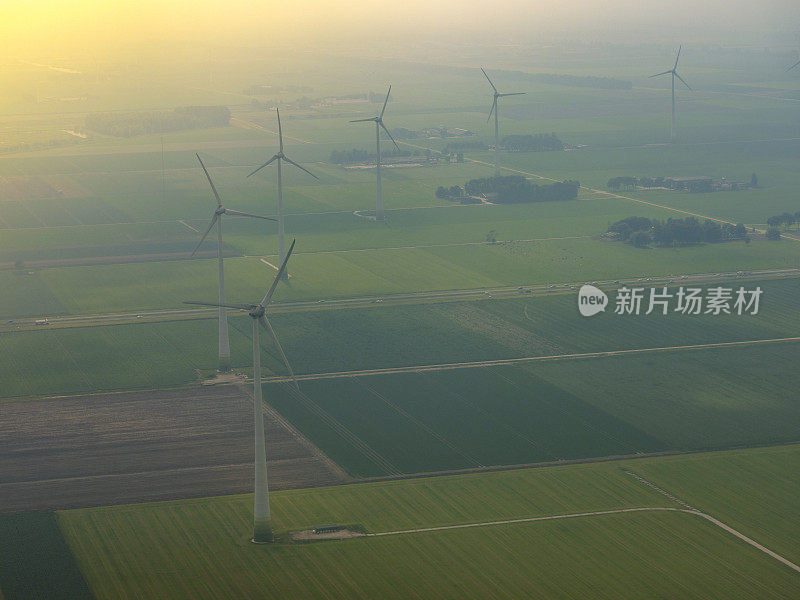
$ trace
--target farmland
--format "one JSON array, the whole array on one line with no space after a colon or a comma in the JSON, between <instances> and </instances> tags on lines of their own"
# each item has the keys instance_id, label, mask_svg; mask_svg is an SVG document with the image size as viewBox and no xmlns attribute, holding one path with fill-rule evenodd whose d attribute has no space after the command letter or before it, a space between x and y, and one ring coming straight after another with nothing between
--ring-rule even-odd
<instances>
[{"instance_id":1,"label":"farmland","mask_svg":"<svg viewBox=\"0 0 800 600\"><path fill-rule=\"evenodd\" d=\"M361 476L450 469L665 451L692 450L793 441L799 438L797 406L792 391L799 383L792 370L796 349L778 345L768 347L730 348L668 353L655 357L646 353L595 359L530 363L520 367L489 367L417 374L374 375L344 379L303 382L301 395L287 393L285 388L268 386L264 395L306 435L347 470Z\"/></svg>"},{"instance_id":2,"label":"farmland","mask_svg":"<svg viewBox=\"0 0 800 600\"><path fill-rule=\"evenodd\" d=\"M241 492L252 488L252 401L237 385L222 386L79 396L3 404L0 452L0 513L159 500ZM342 474L268 410L265 418L269 447L271 486L275 489L329 484L340 480Z\"/></svg>"},{"instance_id":3,"label":"farmland","mask_svg":"<svg viewBox=\"0 0 800 600\"><path fill-rule=\"evenodd\" d=\"M741 283L747 290L759 285L764 291L759 315L613 315L611 310L590 319L578 317L574 293L461 302L426 302L403 306L370 304L368 308L342 308L281 312L272 317L297 373L317 373L605 351L795 337L800 335L793 310L799 282L795 279ZM143 321L124 325L6 330L0 338L0 346L11 359L0 365L0 397L71 393L115 389L149 388L178 385L197 380L197 369L204 373L216 367L214 346L203 341L215 338L217 325L212 317L180 321ZM230 318L233 365L242 369L250 365L250 324L234 316ZM125 292L147 296L148 289L137 288L122 277L106 284L123 298ZM231 297L254 298L262 291L254 286L251 290L230 290ZM264 356L265 365L275 373L285 372L275 356ZM200 276L193 297L199 299L213 298L213 291L203 292ZM40 360L49 366L45 372L37 369Z\"/></svg>"},{"instance_id":4,"label":"farmland","mask_svg":"<svg viewBox=\"0 0 800 600\"><path fill-rule=\"evenodd\" d=\"M766 217L799 210L800 87L778 48L686 45L681 71L697 90L679 90L677 141L669 144L669 83L650 79L652 64L670 64L675 50L657 45L577 44L421 44L403 39L402 61L389 46L375 55L350 48L325 53L221 47L211 53L128 56L99 65L87 55L75 58L72 72L10 58L0 80L19 78L19 89L0 88L0 512L65 509L0 516L0 600L48 596L115 598L410 598L792 598L798 574L668 496L684 501L797 563L798 402L800 232L787 226L780 242L764 239ZM249 319L230 313L233 385L199 386L217 367L217 323L212 311L189 310L183 302L217 300L217 265L213 232L194 258L189 257L216 204L194 154L201 155L228 208L275 217L277 200L275 165L246 176L278 150L274 106L280 107L286 152L320 179L285 164L282 173L287 236L298 243L269 315L301 383L295 391L269 339L262 342L272 507L281 543L265 548L248 544L253 497L238 494L252 489L251 329ZM481 60L501 89L527 93L502 100L501 135L555 133L569 148L559 152L498 152L502 174L524 175L531 183L580 180L577 200L510 205L462 204L435 197L435 189L493 175L494 131L486 119L492 95L476 61ZM595 281L612 296L619 286L762 288L758 315L614 315L613 307L587 320L577 313L575 287ZM227 300L257 302L276 273L277 227L273 222L226 217L223 235ZM671 248L640 248L601 237L611 223L634 215L662 220L691 216L746 225L748 240ZM388 127L428 131L421 137L396 136L421 166L382 169L386 224L363 218L375 205L375 169L332 164L332 151L373 150L374 131L348 121L378 114L388 81L393 85L386 115ZM231 126L116 138L83 127L92 113L160 112L196 105L229 107ZM605 182L619 176L705 176L749 182L753 173L759 186L738 192L682 193L661 189L609 192ZM356 524L372 535L321 544L288 544L287 532L324 523ZM410 530L560 516L568 518L427 531ZM581 76L613 77L618 87L595 86ZM437 137L437 128L464 131L460 138Z\"/></svg>"},{"instance_id":5,"label":"farmland","mask_svg":"<svg viewBox=\"0 0 800 600\"><path fill-rule=\"evenodd\" d=\"M796 575L778 563L696 516L664 512L642 512L355 539L338 542L255 548L246 542L249 496L242 496L59 512L58 521L96 598L114 598L149 595L166 598L235 596L267 597L282 593L294 597L405 597L413 590L422 597L484 597L499 586L529 597L570 597L591 592L592 597L650 597L680 592L686 598L788 598L796 587ZM283 531L323 522L360 522L368 531L375 532L614 509L676 506L610 463L500 472L274 493L274 513ZM770 456L798 454L788 447L784 450L739 452L727 472L744 480L741 485L759 485L761 476L768 491L775 486L769 476ZM638 471L680 460L702 463L708 455L692 457L645 459L624 464ZM727 521L728 507L715 510L712 492L702 508ZM735 502L747 507L746 495Z\"/></svg>"}]
</instances>

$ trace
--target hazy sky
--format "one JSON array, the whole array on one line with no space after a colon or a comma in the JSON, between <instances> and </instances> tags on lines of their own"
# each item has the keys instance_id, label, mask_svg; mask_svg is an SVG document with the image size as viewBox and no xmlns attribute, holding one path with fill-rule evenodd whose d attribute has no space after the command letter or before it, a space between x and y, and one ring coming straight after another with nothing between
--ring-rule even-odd
<instances>
[{"instance_id":1,"label":"hazy sky","mask_svg":"<svg viewBox=\"0 0 800 600\"><path fill-rule=\"evenodd\" d=\"M515 34L553 29L566 32L609 29L611 40L625 41L626 36L653 30L666 37L678 37L688 26L707 25L716 38L723 34L735 41L738 30L800 32L800 2L796 0L577 0L408 0L385 2L378 0L280 0L190 0L0 0L0 38L16 55L61 51L66 48L95 51L102 47L135 46L147 47L162 41L210 40L215 43L282 44L292 40L305 43L373 39L375 33L400 36L408 32L431 34L483 29L491 37L510 30Z\"/></svg>"}]
</instances>

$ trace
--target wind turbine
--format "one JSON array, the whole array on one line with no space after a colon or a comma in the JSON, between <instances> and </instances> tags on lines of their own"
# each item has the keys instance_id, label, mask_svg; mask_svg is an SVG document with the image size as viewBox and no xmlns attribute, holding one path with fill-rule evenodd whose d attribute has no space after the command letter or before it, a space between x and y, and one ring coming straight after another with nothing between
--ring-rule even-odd
<instances>
[{"instance_id":1,"label":"wind turbine","mask_svg":"<svg viewBox=\"0 0 800 600\"><path fill-rule=\"evenodd\" d=\"M667 74L671 74L672 103L671 122L670 136L672 141L674 141L676 137L676 115L675 92L675 80L676 76L690 91L694 91L677 72L677 68L682 46L679 46L679 48L673 68L667 71L650 76L652 78L662 76Z\"/></svg>"},{"instance_id":2,"label":"wind turbine","mask_svg":"<svg viewBox=\"0 0 800 600\"><path fill-rule=\"evenodd\" d=\"M800 60L798 60L798 61L786 69L787 72L799 66L800 64Z\"/></svg>"},{"instance_id":3,"label":"wind turbine","mask_svg":"<svg viewBox=\"0 0 800 600\"><path fill-rule=\"evenodd\" d=\"M381 112L378 116L364 119L352 120L350 123L375 121L376 134L376 165L377 183L376 212L375 221L384 221L384 210L382 196L381 173L380 133L382 127L398 150L400 149L395 140L383 122L383 116L387 105L391 90L390 84Z\"/></svg>"},{"instance_id":4,"label":"wind turbine","mask_svg":"<svg viewBox=\"0 0 800 600\"><path fill-rule=\"evenodd\" d=\"M512 93L499 93L497 89L489 77L485 70L482 67L481 70L490 84L494 92L493 101L487 121L491 119L493 112L495 119L494 125L495 127L495 151L494 155L495 171L495 177L499 177L500 175L498 159L499 151L499 118L498 114L499 108L498 103L498 99L502 97L517 95L524 95L524 92Z\"/></svg>"},{"instance_id":5,"label":"wind turbine","mask_svg":"<svg viewBox=\"0 0 800 600\"><path fill-rule=\"evenodd\" d=\"M266 457L266 443L264 429L262 398L259 332L259 323L270 334L293 381L295 388L299 388L290 364L266 314L266 309L269 304L278 284L286 270L286 266L295 244L294 239L276 275L263 299L257 304L216 304L192 301L184 302L188 304L206 306L217 306L246 311L252 319L254 400L254 423L255 445L254 467L255 475L254 504L254 531L252 540L255 544L272 542L274 538L271 526L271 516L269 502Z\"/></svg>"},{"instance_id":6,"label":"wind turbine","mask_svg":"<svg viewBox=\"0 0 800 600\"><path fill-rule=\"evenodd\" d=\"M242 212L226 208L222 204L222 200L201 158L196 154L217 201L217 207L213 214L210 224L191 254L192 258L216 223L217 227L218 268L219 288L219 370L224 372L230 370L230 348L227 318L227 312L224 306L225 302L223 261L222 238L222 215L249 217L275 221L275 219Z\"/></svg>"},{"instance_id":7,"label":"wind turbine","mask_svg":"<svg viewBox=\"0 0 800 600\"><path fill-rule=\"evenodd\" d=\"M317 179L318 177L296 162L287 157L284 153L282 132L279 109L276 109L277 115L279 142L279 149L278 153L272 156L269 160L247 175L248 178L273 162L277 161L278 210L279 262L283 263L286 257L285 242L285 230L282 195L282 178L281 161L285 161L293 165ZM284 272L283 276L284 280L288 278L288 273Z\"/></svg>"}]
</instances>

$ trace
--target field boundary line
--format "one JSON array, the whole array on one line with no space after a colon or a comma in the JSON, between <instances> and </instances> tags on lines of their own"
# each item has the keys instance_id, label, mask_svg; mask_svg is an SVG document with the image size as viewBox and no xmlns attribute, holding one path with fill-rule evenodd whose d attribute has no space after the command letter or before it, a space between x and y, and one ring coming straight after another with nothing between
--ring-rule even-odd
<instances>
[{"instance_id":1,"label":"field boundary line","mask_svg":"<svg viewBox=\"0 0 800 600\"><path fill-rule=\"evenodd\" d=\"M301 432L287 419L281 414L268 402L262 400L262 409L263 413L288 431L296 439L298 443L304 446L311 452L312 456L320 460L340 481L345 483L353 481L353 478L341 467L306 436ZM235 386L239 391L243 395L248 399L248 403L254 403L254 398L251 386L236 382Z\"/></svg>"},{"instance_id":2,"label":"field boundary line","mask_svg":"<svg viewBox=\"0 0 800 600\"><path fill-rule=\"evenodd\" d=\"M696 515L707 520L716 526L733 535L746 543L787 566L800 574L800 566L794 563L716 518L691 506L687 503L650 481L630 470L622 468L623 472L641 482L660 494L681 505L686 508L680 509L673 509L682 512Z\"/></svg>"},{"instance_id":3,"label":"field boundary line","mask_svg":"<svg viewBox=\"0 0 800 600\"><path fill-rule=\"evenodd\" d=\"M434 371L500 366L541 361L570 360L596 358L644 353L697 350L755 345L759 344L796 342L800 341L800 337L780 338L709 343L704 344L616 350L582 353L537 356L479 361L422 365L351 371L342 371L334 372L296 375L295 379L299 381L305 381L375 375L413 373L419 373ZM291 377L283 376L268 376L262 378L262 382L269 383L286 383L292 381Z\"/></svg>"},{"instance_id":4,"label":"field boundary line","mask_svg":"<svg viewBox=\"0 0 800 600\"><path fill-rule=\"evenodd\" d=\"M407 534L471 528L524 523L572 518L636 512L657 511L686 512L681 509L670 507L633 507L635 508L614 509L557 515L552 515L472 523L449 525L383 532L366 533L365 537L378 537Z\"/></svg>"},{"instance_id":5,"label":"field boundary line","mask_svg":"<svg viewBox=\"0 0 800 600\"><path fill-rule=\"evenodd\" d=\"M383 532L366 533L364 537L382 537L386 536L483 527L575 518L639 512L674 512L699 516L743 541L749 545L777 560L800 574L800 566L762 545L733 528L713 517L696 509L691 509L671 507L637 507L635 508L615 509L558 515L543 516L483 522L449 525Z\"/></svg>"}]
</instances>

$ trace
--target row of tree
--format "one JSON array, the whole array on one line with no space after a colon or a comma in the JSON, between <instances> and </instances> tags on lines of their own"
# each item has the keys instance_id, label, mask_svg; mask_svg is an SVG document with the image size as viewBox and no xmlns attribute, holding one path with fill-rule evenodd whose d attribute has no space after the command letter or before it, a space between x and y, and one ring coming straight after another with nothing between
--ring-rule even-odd
<instances>
[{"instance_id":1,"label":"row of tree","mask_svg":"<svg viewBox=\"0 0 800 600\"><path fill-rule=\"evenodd\" d=\"M230 110L225 106L191 106L177 108L172 111L163 111L120 113L95 113L86 115L85 127L90 130L107 135L122 137L162 133L192 129L228 126L230 121Z\"/></svg>"},{"instance_id":2,"label":"row of tree","mask_svg":"<svg viewBox=\"0 0 800 600\"><path fill-rule=\"evenodd\" d=\"M800 230L800 211L794 212L796 213L785 212L779 215L772 216L767 219L767 225L771 228L777 228L783 225L787 231L792 225L798 224L798 230Z\"/></svg>"},{"instance_id":3,"label":"row of tree","mask_svg":"<svg viewBox=\"0 0 800 600\"><path fill-rule=\"evenodd\" d=\"M608 231L617 234L620 239L639 247L646 247L652 243L661 246L695 245L705 243L716 243L735 240L743 240L749 242L749 238L746 227L742 224L719 223L711 220L700 221L694 217L688 217L684 219L668 219L664 221L642 217L629 217L611 224Z\"/></svg>"},{"instance_id":4,"label":"row of tree","mask_svg":"<svg viewBox=\"0 0 800 600\"><path fill-rule=\"evenodd\" d=\"M501 141L501 146L509 152L555 151L561 151L565 149L565 144L557 137L555 133L549 134L521 135L513 135L505 136Z\"/></svg>"},{"instance_id":5,"label":"row of tree","mask_svg":"<svg viewBox=\"0 0 800 600\"><path fill-rule=\"evenodd\" d=\"M520 203L567 200L576 198L580 184L576 181L557 182L547 185L536 185L521 176L513 175L469 180L464 187L464 193L468 196L491 196L493 201L500 203Z\"/></svg>"},{"instance_id":6,"label":"row of tree","mask_svg":"<svg viewBox=\"0 0 800 600\"><path fill-rule=\"evenodd\" d=\"M366 150L353 149L351 150L335 150L331 152L329 161L333 164L349 164L370 163L375 164L377 155ZM391 150L384 150L380 153L382 158L407 157L413 156L411 151L393 149ZM416 156L420 155L420 151L416 150L412 153Z\"/></svg>"},{"instance_id":7,"label":"row of tree","mask_svg":"<svg viewBox=\"0 0 800 600\"><path fill-rule=\"evenodd\" d=\"M553 73L529 73L518 71L506 71L505 73L520 80L575 87L587 87L599 89L612 89L625 90L632 89L632 82L608 77L587 76Z\"/></svg>"}]
</instances>

